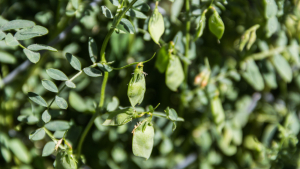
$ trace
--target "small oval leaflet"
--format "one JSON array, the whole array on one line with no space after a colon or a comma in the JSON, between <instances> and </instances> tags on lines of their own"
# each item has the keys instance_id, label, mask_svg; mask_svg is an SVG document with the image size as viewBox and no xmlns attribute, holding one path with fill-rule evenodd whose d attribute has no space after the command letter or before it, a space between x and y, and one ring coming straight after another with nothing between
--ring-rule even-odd
<instances>
[{"instance_id":1,"label":"small oval leaflet","mask_svg":"<svg viewBox=\"0 0 300 169\"><path fill-rule=\"evenodd\" d=\"M48 75L52 78L56 80L65 81L69 80L67 76L61 71L57 69L49 68L51 69L47 69L46 71Z\"/></svg>"},{"instance_id":2,"label":"small oval leaflet","mask_svg":"<svg viewBox=\"0 0 300 169\"><path fill-rule=\"evenodd\" d=\"M31 92L29 92L28 95L29 99L38 104L45 107L48 107L48 104L47 103L42 97L35 93Z\"/></svg>"},{"instance_id":3,"label":"small oval leaflet","mask_svg":"<svg viewBox=\"0 0 300 169\"><path fill-rule=\"evenodd\" d=\"M45 157L50 155L54 152L56 144L52 141L51 141L47 143L46 143L44 147L42 152L42 156Z\"/></svg>"},{"instance_id":4,"label":"small oval leaflet","mask_svg":"<svg viewBox=\"0 0 300 169\"><path fill-rule=\"evenodd\" d=\"M54 48L50 46L39 44L34 44L30 45L26 48L33 51L47 50L57 52L57 49Z\"/></svg>"},{"instance_id":5,"label":"small oval leaflet","mask_svg":"<svg viewBox=\"0 0 300 169\"><path fill-rule=\"evenodd\" d=\"M143 13L134 9L129 9L126 13L127 16L134 17L142 19L147 19L147 16Z\"/></svg>"},{"instance_id":6,"label":"small oval leaflet","mask_svg":"<svg viewBox=\"0 0 300 169\"><path fill-rule=\"evenodd\" d=\"M150 157L153 148L154 138L154 128L152 124L148 122L144 122L144 123L138 126L133 132L132 149L135 156L143 157L147 159ZM144 127L144 132L143 130Z\"/></svg>"},{"instance_id":7,"label":"small oval leaflet","mask_svg":"<svg viewBox=\"0 0 300 169\"><path fill-rule=\"evenodd\" d=\"M25 20L12 20L14 21L10 21L8 22L0 28L0 30L4 31L12 29L17 29L31 27L35 25L35 23L31 21Z\"/></svg>"},{"instance_id":8,"label":"small oval leaflet","mask_svg":"<svg viewBox=\"0 0 300 169\"><path fill-rule=\"evenodd\" d=\"M7 52L1 51L0 52L0 63L13 64L17 61L16 60L15 56L14 56L11 54Z\"/></svg>"},{"instance_id":9,"label":"small oval leaflet","mask_svg":"<svg viewBox=\"0 0 300 169\"><path fill-rule=\"evenodd\" d=\"M128 19L122 18L120 22L120 24L118 24L117 28L118 28L120 32L118 33L125 33L134 34L135 32L135 30L132 24Z\"/></svg>"},{"instance_id":10,"label":"small oval leaflet","mask_svg":"<svg viewBox=\"0 0 300 169\"><path fill-rule=\"evenodd\" d=\"M59 120L56 120L52 121L48 122L50 123L45 124L45 126L48 130L55 131L59 130L60 131L69 129L70 127L69 123L66 121Z\"/></svg>"},{"instance_id":11,"label":"small oval leaflet","mask_svg":"<svg viewBox=\"0 0 300 169\"><path fill-rule=\"evenodd\" d=\"M66 101L64 101L66 100L61 97L57 96L55 97L55 101L58 107L62 109L67 109L68 107L68 105Z\"/></svg>"},{"instance_id":12,"label":"small oval leaflet","mask_svg":"<svg viewBox=\"0 0 300 169\"><path fill-rule=\"evenodd\" d=\"M69 53L66 53L66 57L68 61L74 69L78 70L79 72L81 69L81 62L73 55Z\"/></svg>"},{"instance_id":13,"label":"small oval leaflet","mask_svg":"<svg viewBox=\"0 0 300 169\"><path fill-rule=\"evenodd\" d=\"M106 18L108 18L112 19L114 17L110 10L105 6L101 6L101 10L103 14Z\"/></svg>"},{"instance_id":14,"label":"small oval leaflet","mask_svg":"<svg viewBox=\"0 0 300 169\"><path fill-rule=\"evenodd\" d=\"M165 30L164 24L164 20L162 14L158 11L158 7L156 6L152 15L149 20L148 29L151 36L151 37L155 43L159 44L159 40L160 38L163 34Z\"/></svg>"},{"instance_id":15,"label":"small oval leaflet","mask_svg":"<svg viewBox=\"0 0 300 169\"><path fill-rule=\"evenodd\" d=\"M19 44L19 43L11 33L8 33L5 38L5 41L8 46L18 46Z\"/></svg>"},{"instance_id":16,"label":"small oval leaflet","mask_svg":"<svg viewBox=\"0 0 300 169\"><path fill-rule=\"evenodd\" d=\"M16 33L14 36L17 40L23 40L30 39L35 37L42 36L48 33L48 30L44 27L36 25L36 26L25 28L18 31Z\"/></svg>"},{"instance_id":17,"label":"small oval leaflet","mask_svg":"<svg viewBox=\"0 0 300 169\"><path fill-rule=\"evenodd\" d=\"M47 123L51 120L51 116L48 111L49 110L45 110L42 115L42 120L46 123Z\"/></svg>"},{"instance_id":18,"label":"small oval leaflet","mask_svg":"<svg viewBox=\"0 0 300 169\"><path fill-rule=\"evenodd\" d=\"M211 99L211 112L213 116L214 121L216 124L220 124L224 122L225 118L225 116L222 104L220 99L218 98L220 97L215 97Z\"/></svg>"},{"instance_id":19,"label":"small oval leaflet","mask_svg":"<svg viewBox=\"0 0 300 169\"><path fill-rule=\"evenodd\" d=\"M206 24L206 18L205 13L203 13L200 18L199 21L197 29L196 35L194 39L194 41L195 41L203 35L203 32L205 28Z\"/></svg>"},{"instance_id":20,"label":"small oval leaflet","mask_svg":"<svg viewBox=\"0 0 300 169\"><path fill-rule=\"evenodd\" d=\"M43 87L52 92L53 92L57 93L58 91L58 89L54 82L53 82L49 80L45 79L46 80L42 80L42 83Z\"/></svg>"},{"instance_id":21,"label":"small oval leaflet","mask_svg":"<svg viewBox=\"0 0 300 169\"><path fill-rule=\"evenodd\" d=\"M32 159L30 158L32 157L29 153L23 142L22 142L18 139L14 138L16 139L11 139L9 143L9 145L10 149L17 158L22 162L27 164L31 162Z\"/></svg>"},{"instance_id":22,"label":"small oval leaflet","mask_svg":"<svg viewBox=\"0 0 300 169\"><path fill-rule=\"evenodd\" d=\"M175 91L177 91L177 88L180 86L184 79L184 75L182 66L180 61L178 57L174 55L173 54L169 60L169 61L166 72L166 84L170 90Z\"/></svg>"},{"instance_id":23,"label":"small oval leaflet","mask_svg":"<svg viewBox=\"0 0 300 169\"><path fill-rule=\"evenodd\" d=\"M95 63L97 59L97 55L98 51L96 42L95 41L92 37L89 37L88 48L90 58L93 63Z\"/></svg>"},{"instance_id":24,"label":"small oval leaflet","mask_svg":"<svg viewBox=\"0 0 300 169\"><path fill-rule=\"evenodd\" d=\"M34 131L34 132L29 135L29 139L33 140L34 141L40 140L44 138L45 136L45 130L42 128L40 128Z\"/></svg>"},{"instance_id":25,"label":"small oval leaflet","mask_svg":"<svg viewBox=\"0 0 300 169\"><path fill-rule=\"evenodd\" d=\"M143 102L145 91L146 91L145 76L143 70L143 65L141 61L136 67L134 73L134 74L130 81L128 85L128 89L127 94L129 99L132 106L133 107L135 107L136 104L141 104L142 100Z\"/></svg>"},{"instance_id":26,"label":"small oval leaflet","mask_svg":"<svg viewBox=\"0 0 300 169\"><path fill-rule=\"evenodd\" d=\"M220 40L222 38L225 28L224 24L222 20L217 11L214 11L213 15L210 16L209 21L209 28L211 32L212 33Z\"/></svg>"},{"instance_id":27,"label":"small oval leaflet","mask_svg":"<svg viewBox=\"0 0 300 169\"><path fill-rule=\"evenodd\" d=\"M23 51L27 57L31 62L36 63L40 60L40 53L31 51L32 50L24 49L23 50Z\"/></svg>"},{"instance_id":28,"label":"small oval leaflet","mask_svg":"<svg viewBox=\"0 0 300 169\"><path fill-rule=\"evenodd\" d=\"M65 82L66 86L70 88L76 88L75 82L74 84L73 82L69 80Z\"/></svg>"},{"instance_id":29,"label":"small oval leaflet","mask_svg":"<svg viewBox=\"0 0 300 169\"><path fill-rule=\"evenodd\" d=\"M94 68L88 67L86 68L83 69L83 70L85 73L86 74L89 76L93 77L97 77L102 76L102 72L99 70Z\"/></svg>"},{"instance_id":30,"label":"small oval leaflet","mask_svg":"<svg viewBox=\"0 0 300 169\"><path fill-rule=\"evenodd\" d=\"M5 39L6 34L0 30L0 39L1 41L4 37Z\"/></svg>"}]
</instances>

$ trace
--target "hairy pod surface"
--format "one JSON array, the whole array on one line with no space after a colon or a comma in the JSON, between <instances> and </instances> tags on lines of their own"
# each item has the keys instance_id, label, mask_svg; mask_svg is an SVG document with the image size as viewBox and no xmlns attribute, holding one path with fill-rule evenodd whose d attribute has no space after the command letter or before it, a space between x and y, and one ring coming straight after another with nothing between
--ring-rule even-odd
<instances>
[{"instance_id":1,"label":"hairy pod surface","mask_svg":"<svg viewBox=\"0 0 300 169\"><path fill-rule=\"evenodd\" d=\"M143 72L143 67L142 63L138 63L134 72L134 75L131 79L128 85L128 89L127 94L130 102L133 108L137 104L141 104L141 103L143 100L146 89L145 76Z\"/></svg>"}]
</instances>

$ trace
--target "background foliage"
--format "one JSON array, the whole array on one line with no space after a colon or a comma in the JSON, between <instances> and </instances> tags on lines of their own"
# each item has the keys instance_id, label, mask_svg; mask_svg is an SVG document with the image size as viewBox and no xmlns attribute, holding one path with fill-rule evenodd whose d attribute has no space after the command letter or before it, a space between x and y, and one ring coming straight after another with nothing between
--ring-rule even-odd
<instances>
[{"instance_id":1,"label":"background foliage","mask_svg":"<svg viewBox=\"0 0 300 169\"><path fill-rule=\"evenodd\" d=\"M299 134L299 98L300 86L299 63L300 1L296 0L173 0L163 0L159 2L158 11L163 15L165 32L158 43L150 38L148 27L148 21L155 7L155 1L144 0L152 8L126 17L133 25L127 29L125 20L112 35L105 52L107 62L113 61L111 67L120 67L133 63L147 60L157 53L156 58L144 64L143 71L147 73L146 80L146 90L143 102L136 108L143 112L147 106L160 104L156 111L163 112L168 106L175 109L180 117L184 118L185 122L177 122L176 130L172 131L173 122L163 118L153 117L154 131L154 146L150 158L146 161L142 158L134 156L132 152L132 130L139 120L134 120L125 125L114 127L101 125L107 117L106 114L96 119L84 142L82 149L83 158L75 164L85 168L265 168L300 168ZM76 85L76 89L66 88L59 93L60 104L53 104L48 113L44 115L44 107L34 103L34 98L38 98L32 92L37 93L50 103L55 94L46 90L45 85L55 92L58 90L50 82L41 80L50 79L48 70L52 68L61 70L68 77L59 77L70 79L80 70L92 64L89 52L92 39L98 44L98 59L101 46L113 22L112 18L118 13L115 0L73 1L62 0L0 0L0 27L8 21L19 19L32 21L37 25L46 28L37 27L37 34L28 33L18 39L24 48L32 44L47 44L54 47L40 53L27 53L13 40L0 39L0 87L0 168L52 168L55 157L63 157L61 153L43 151L44 147L55 147L47 133L38 130L50 117L62 123L54 134L55 140L63 137L70 142L75 150L84 129L95 112L95 107L99 101L103 77L90 77L84 74L77 77L70 86ZM135 66L129 68L111 71L109 75L104 106L108 112L114 110L119 106L126 107L130 105L127 93L128 84ZM165 82L164 59L168 60L170 48L173 55L180 58L180 63L183 67L185 79L176 91ZM65 53L73 54L81 63L81 68L74 62L69 63L68 58L73 56ZM51 125L51 120L46 128L56 130L57 125ZM64 82L52 80L60 89ZM66 136L61 130L71 127ZM14 29L2 32L14 34ZM92 76L98 76L99 72L92 72Z\"/></svg>"}]
</instances>

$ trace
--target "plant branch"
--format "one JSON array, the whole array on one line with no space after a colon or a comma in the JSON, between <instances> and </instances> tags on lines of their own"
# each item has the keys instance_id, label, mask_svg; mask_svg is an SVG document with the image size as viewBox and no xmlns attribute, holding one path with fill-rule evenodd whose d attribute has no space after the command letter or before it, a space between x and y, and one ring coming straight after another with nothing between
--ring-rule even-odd
<instances>
[{"instance_id":1,"label":"plant branch","mask_svg":"<svg viewBox=\"0 0 300 169\"><path fill-rule=\"evenodd\" d=\"M96 110L96 113L93 115L84 131L83 132L82 136L81 136L79 141L77 150L77 154L76 158L78 159L80 157L81 153L82 146L87 134L89 134L88 133L94 122L94 121L98 116L102 110L103 108L105 97L105 93L106 85L108 80L108 76L109 76L108 72L106 72L105 71L104 76L102 83L101 92L100 98L99 105ZM101 57L101 62L104 63L102 62L106 63L105 54L105 50L108 42L116 26L118 25L125 14L133 5L137 0L134 0L126 7L127 8L117 15L113 24L109 31L109 33L107 34L101 47L100 55Z\"/></svg>"},{"instance_id":2,"label":"plant branch","mask_svg":"<svg viewBox=\"0 0 300 169\"><path fill-rule=\"evenodd\" d=\"M244 62L248 60L249 59L257 60L261 60L273 55L278 54L282 52L288 48L288 46L284 46L286 47L279 47L266 51L265 51L258 53L246 56L243 60Z\"/></svg>"}]
</instances>

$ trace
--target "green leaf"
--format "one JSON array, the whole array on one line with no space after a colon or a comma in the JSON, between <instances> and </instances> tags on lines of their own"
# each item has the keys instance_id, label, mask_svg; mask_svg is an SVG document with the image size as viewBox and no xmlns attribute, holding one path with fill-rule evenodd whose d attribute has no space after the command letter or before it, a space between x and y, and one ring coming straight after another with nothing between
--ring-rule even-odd
<instances>
[{"instance_id":1,"label":"green leaf","mask_svg":"<svg viewBox=\"0 0 300 169\"><path fill-rule=\"evenodd\" d=\"M46 71L48 75L52 78L56 80L65 81L69 80L67 76L61 71L56 69L50 68L51 69L47 69Z\"/></svg>"},{"instance_id":2,"label":"green leaf","mask_svg":"<svg viewBox=\"0 0 300 169\"><path fill-rule=\"evenodd\" d=\"M31 21L25 20L12 20L14 21L10 21L8 22L0 28L0 30L5 31L13 29L17 29L31 27L35 25L35 23Z\"/></svg>"},{"instance_id":3,"label":"green leaf","mask_svg":"<svg viewBox=\"0 0 300 169\"><path fill-rule=\"evenodd\" d=\"M66 53L66 57L68 61L74 69L78 70L79 72L81 69L81 62L73 55L69 53Z\"/></svg>"},{"instance_id":4,"label":"green leaf","mask_svg":"<svg viewBox=\"0 0 300 169\"><path fill-rule=\"evenodd\" d=\"M42 120L46 123L47 123L51 120L51 116L49 112L47 111L49 110L45 110L42 115Z\"/></svg>"},{"instance_id":5,"label":"green leaf","mask_svg":"<svg viewBox=\"0 0 300 169\"><path fill-rule=\"evenodd\" d=\"M68 130L70 127L69 123L66 121L59 120L55 120L53 121L48 122L50 123L45 124L45 126L48 130L55 131L59 130L60 131L64 130Z\"/></svg>"},{"instance_id":6,"label":"green leaf","mask_svg":"<svg viewBox=\"0 0 300 169\"><path fill-rule=\"evenodd\" d=\"M11 154L11 153L6 147L2 146L1 148L1 152L2 156L7 163L9 163L10 162L12 157Z\"/></svg>"},{"instance_id":7,"label":"green leaf","mask_svg":"<svg viewBox=\"0 0 300 169\"><path fill-rule=\"evenodd\" d=\"M18 116L17 120L21 122L24 122L30 125L35 124L40 120L35 116L33 115L21 115L19 116Z\"/></svg>"},{"instance_id":8,"label":"green leaf","mask_svg":"<svg viewBox=\"0 0 300 169\"><path fill-rule=\"evenodd\" d=\"M55 101L58 107L62 109L67 109L68 105L66 101L64 101L66 100L61 97L57 96L55 97Z\"/></svg>"},{"instance_id":9,"label":"green leaf","mask_svg":"<svg viewBox=\"0 0 300 169\"><path fill-rule=\"evenodd\" d=\"M168 65L169 60L168 53L166 47L167 46L164 46L159 50L155 64L155 66L159 71L160 73L164 73Z\"/></svg>"},{"instance_id":10,"label":"green leaf","mask_svg":"<svg viewBox=\"0 0 300 169\"><path fill-rule=\"evenodd\" d=\"M173 150L173 146L172 141L168 138L164 138L161 144L160 145L159 149L161 153L165 155L169 153Z\"/></svg>"},{"instance_id":11,"label":"green leaf","mask_svg":"<svg viewBox=\"0 0 300 169\"><path fill-rule=\"evenodd\" d=\"M53 135L55 138L59 139L63 138L66 132L67 131L55 131Z\"/></svg>"},{"instance_id":12,"label":"green leaf","mask_svg":"<svg viewBox=\"0 0 300 169\"><path fill-rule=\"evenodd\" d=\"M168 117L171 121L177 121L178 116L176 111L172 108L170 109L169 107L165 110Z\"/></svg>"},{"instance_id":13,"label":"green leaf","mask_svg":"<svg viewBox=\"0 0 300 169\"><path fill-rule=\"evenodd\" d=\"M275 0L263 0L263 1L265 8L264 15L265 13L265 18L271 18L276 16L278 10Z\"/></svg>"},{"instance_id":14,"label":"green leaf","mask_svg":"<svg viewBox=\"0 0 300 169\"><path fill-rule=\"evenodd\" d=\"M131 107L127 108L126 108L119 110L114 111L109 113L109 117L106 119L102 125L107 126L120 126L125 124L131 121L135 115L135 112L133 108Z\"/></svg>"},{"instance_id":15,"label":"green leaf","mask_svg":"<svg viewBox=\"0 0 300 169\"><path fill-rule=\"evenodd\" d=\"M28 164L30 163L32 159L31 160L31 156L28 151L24 143L20 141L21 140L14 138L16 139L11 139L9 143L9 145L10 149L17 158L22 162Z\"/></svg>"},{"instance_id":16,"label":"green leaf","mask_svg":"<svg viewBox=\"0 0 300 169\"><path fill-rule=\"evenodd\" d=\"M44 87L45 88L50 91L53 92L58 93L58 89L56 85L54 85L56 84L49 80L44 79L46 80L42 80L42 84Z\"/></svg>"},{"instance_id":17,"label":"green leaf","mask_svg":"<svg viewBox=\"0 0 300 169\"><path fill-rule=\"evenodd\" d=\"M110 10L105 6L101 6L101 10L103 14L106 18L110 18L110 19L114 18L114 17Z\"/></svg>"},{"instance_id":18,"label":"green leaf","mask_svg":"<svg viewBox=\"0 0 300 169\"><path fill-rule=\"evenodd\" d=\"M264 89L264 84L262 76L254 60L248 60L246 63L246 69L242 74L243 77L255 90L260 91Z\"/></svg>"},{"instance_id":19,"label":"green leaf","mask_svg":"<svg viewBox=\"0 0 300 169\"><path fill-rule=\"evenodd\" d=\"M175 91L177 91L177 88L180 86L184 79L184 74L182 66L180 61L178 57L174 55L173 54L169 60L169 61L166 72L166 79L165 77L166 84L170 90Z\"/></svg>"},{"instance_id":20,"label":"green leaf","mask_svg":"<svg viewBox=\"0 0 300 169\"><path fill-rule=\"evenodd\" d=\"M274 55L271 59L271 60L275 68L280 76L284 81L289 83L290 82L291 82L293 75L292 70L289 64L285 58L279 54Z\"/></svg>"},{"instance_id":21,"label":"green leaf","mask_svg":"<svg viewBox=\"0 0 300 169\"><path fill-rule=\"evenodd\" d=\"M0 63L8 64L12 64L16 63L16 59L12 54L2 51L0 51Z\"/></svg>"},{"instance_id":22,"label":"green leaf","mask_svg":"<svg viewBox=\"0 0 300 169\"><path fill-rule=\"evenodd\" d=\"M138 126L133 132L133 136L132 145L133 154L136 156L142 157L148 159L150 156L153 148L154 138L154 128L152 124L147 122L145 122L146 127L143 132L142 129L144 125L143 124Z\"/></svg>"},{"instance_id":23,"label":"green leaf","mask_svg":"<svg viewBox=\"0 0 300 169\"><path fill-rule=\"evenodd\" d=\"M224 110L222 104L221 99L220 101L219 97L215 97L210 100L210 105L211 111L213 118L214 122L219 125L220 124L224 122L225 118Z\"/></svg>"},{"instance_id":24,"label":"green leaf","mask_svg":"<svg viewBox=\"0 0 300 169\"><path fill-rule=\"evenodd\" d=\"M42 128L40 128L34 131L34 132L29 135L29 139L33 141L37 141L42 139L46 136L44 135L46 134L44 129Z\"/></svg>"},{"instance_id":25,"label":"green leaf","mask_svg":"<svg viewBox=\"0 0 300 169\"><path fill-rule=\"evenodd\" d=\"M107 64L97 63L98 68L102 71L105 72L110 72L114 69L109 65Z\"/></svg>"},{"instance_id":26,"label":"green leaf","mask_svg":"<svg viewBox=\"0 0 300 169\"><path fill-rule=\"evenodd\" d=\"M159 12L157 6L154 10L152 15L149 20L148 27L149 32L151 36L151 37L155 43L159 44L159 41L165 30L164 21L162 14Z\"/></svg>"},{"instance_id":27,"label":"green leaf","mask_svg":"<svg viewBox=\"0 0 300 169\"><path fill-rule=\"evenodd\" d=\"M0 40L4 39L6 35L5 33L0 30Z\"/></svg>"},{"instance_id":28,"label":"green leaf","mask_svg":"<svg viewBox=\"0 0 300 169\"><path fill-rule=\"evenodd\" d=\"M30 50L26 49L23 49L23 51L29 60L33 63L37 63L40 59L40 53L38 52L34 52Z\"/></svg>"},{"instance_id":29,"label":"green leaf","mask_svg":"<svg viewBox=\"0 0 300 169\"><path fill-rule=\"evenodd\" d=\"M70 17L75 15L76 13L76 11L72 10L67 10L66 13L67 16L71 16Z\"/></svg>"},{"instance_id":30,"label":"green leaf","mask_svg":"<svg viewBox=\"0 0 300 169\"><path fill-rule=\"evenodd\" d=\"M291 55L293 61L297 64L298 64L300 63L299 56L299 52L298 45L299 47L297 40L292 40L290 45L288 49L288 50Z\"/></svg>"},{"instance_id":31,"label":"green leaf","mask_svg":"<svg viewBox=\"0 0 300 169\"><path fill-rule=\"evenodd\" d=\"M209 21L209 29L211 32L212 33L220 40L222 38L225 28L224 24L222 20L217 11L214 11L213 15L210 16Z\"/></svg>"},{"instance_id":32,"label":"green leaf","mask_svg":"<svg viewBox=\"0 0 300 169\"><path fill-rule=\"evenodd\" d=\"M268 60L263 60L265 61L261 61L259 65L261 69L260 69L262 73L262 75L264 79L265 84L272 89L276 89L277 88L276 75L275 69L271 62Z\"/></svg>"},{"instance_id":33,"label":"green leaf","mask_svg":"<svg viewBox=\"0 0 300 169\"><path fill-rule=\"evenodd\" d=\"M108 0L115 6L119 6L120 4L118 0Z\"/></svg>"},{"instance_id":34,"label":"green leaf","mask_svg":"<svg viewBox=\"0 0 300 169\"><path fill-rule=\"evenodd\" d=\"M94 68L88 67L86 68L84 68L83 71L89 76L93 77L97 77L102 76L102 72L99 70Z\"/></svg>"},{"instance_id":35,"label":"green leaf","mask_svg":"<svg viewBox=\"0 0 300 169\"><path fill-rule=\"evenodd\" d=\"M14 36L17 40L23 40L30 39L36 37L42 36L48 34L48 30L44 27L36 25L36 26L25 28L18 31L16 33Z\"/></svg>"},{"instance_id":36,"label":"green leaf","mask_svg":"<svg viewBox=\"0 0 300 169\"><path fill-rule=\"evenodd\" d=\"M43 149L42 154L43 157L49 156L50 155L54 152L56 144L52 141L48 141L50 142L47 142Z\"/></svg>"},{"instance_id":37,"label":"green leaf","mask_svg":"<svg viewBox=\"0 0 300 169\"><path fill-rule=\"evenodd\" d=\"M98 52L97 45L93 38L89 37L88 47L89 53L90 58L93 63L95 63L97 59L97 54Z\"/></svg>"},{"instance_id":38,"label":"green leaf","mask_svg":"<svg viewBox=\"0 0 300 169\"><path fill-rule=\"evenodd\" d=\"M265 28L267 33L266 35L267 37L271 37L277 30L279 26L279 24L278 20L276 16L273 17L268 19L267 21L266 28Z\"/></svg>"},{"instance_id":39,"label":"green leaf","mask_svg":"<svg viewBox=\"0 0 300 169\"><path fill-rule=\"evenodd\" d=\"M112 101L108 103L107 107L107 111L110 112L116 110L119 104L119 99L115 96L113 96Z\"/></svg>"},{"instance_id":40,"label":"green leaf","mask_svg":"<svg viewBox=\"0 0 300 169\"><path fill-rule=\"evenodd\" d=\"M147 19L147 16L141 12L134 9L129 9L126 13L126 15L134 18L134 17L142 19Z\"/></svg>"},{"instance_id":41,"label":"green leaf","mask_svg":"<svg viewBox=\"0 0 300 169\"><path fill-rule=\"evenodd\" d=\"M33 51L47 50L57 52L57 49L54 48L50 46L39 44L34 44L30 45L26 48Z\"/></svg>"},{"instance_id":42,"label":"green leaf","mask_svg":"<svg viewBox=\"0 0 300 169\"><path fill-rule=\"evenodd\" d=\"M15 39L11 33L8 33L5 38L5 41L8 46L18 46L19 44L19 42Z\"/></svg>"},{"instance_id":43,"label":"green leaf","mask_svg":"<svg viewBox=\"0 0 300 169\"><path fill-rule=\"evenodd\" d=\"M76 88L76 85L71 81L69 80L65 82L66 86L70 88Z\"/></svg>"},{"instance_id":44,"label":"green leaf","mask_svg":"<svg viewBox=\"0 0 300 169\"><path fill-rule=\"evenodd\" d=\"M46 101L40 96L38 94L31 92L28 93L29 99L38 104L44 107L48 107L48 105Z\"/></svg>"},{"instance_id":45,"label":"green leaf","mask_svg":"<svg viewBox=\"0 0 300 169\"><path fill-rule=\"evenodd\" d=\"M148 12L150 10L150 6L146 3L144 3L146 2L142 0L138 0L133 4L133 8L134 8L141 11L146 12ZM133 1L131 0L129 0L129 3Z\"/></svg>"},{"instance_id":46,"label":"green leaf","mask_svg":"<svg viewBox=\"0 0 300 169\"><path fill-rule=\"evenodd\" d=\"M80 95L73 91L71 91L69 95L69 100L70 106L76 110L76 111L81 112L85 112L87 109L87 107L84 100L83 99Z\"/></svg>"},{"instance_id":47,"label":"green leaf","mask_svg":"<svg viewBox=\"0 0 300 169\"><path fill-rule=\"evenodd\" d=\"M206 24L206 17L204 12L201 16L200 18L199 16L199 23L198 21L196 36L194 37L194 41L195 41L203 35L203 32L205 28Z\"/></svg>"},{"instance_id":48,"label":"green leaf","mask_svg":"<svg viewBox=\"0 0 300 169\"><path fill-rule=\"evenodd\" d=\"M77 10L79 6L79 4L78 0L71 0L73 7Z\"/></svg>"},{"instance_id":49,"label":"green leaf","mask_svg":"<svg viewBox=\"0 0 300 169\"><path fill-rule=\"evenodd\" d=\"M122 31L126 33L133 34L134 34L135 30L131 22L128 20L124 18L122 18L120 22L120 24L118 24L117 28Z\"/></svg>"}]
</instances>

